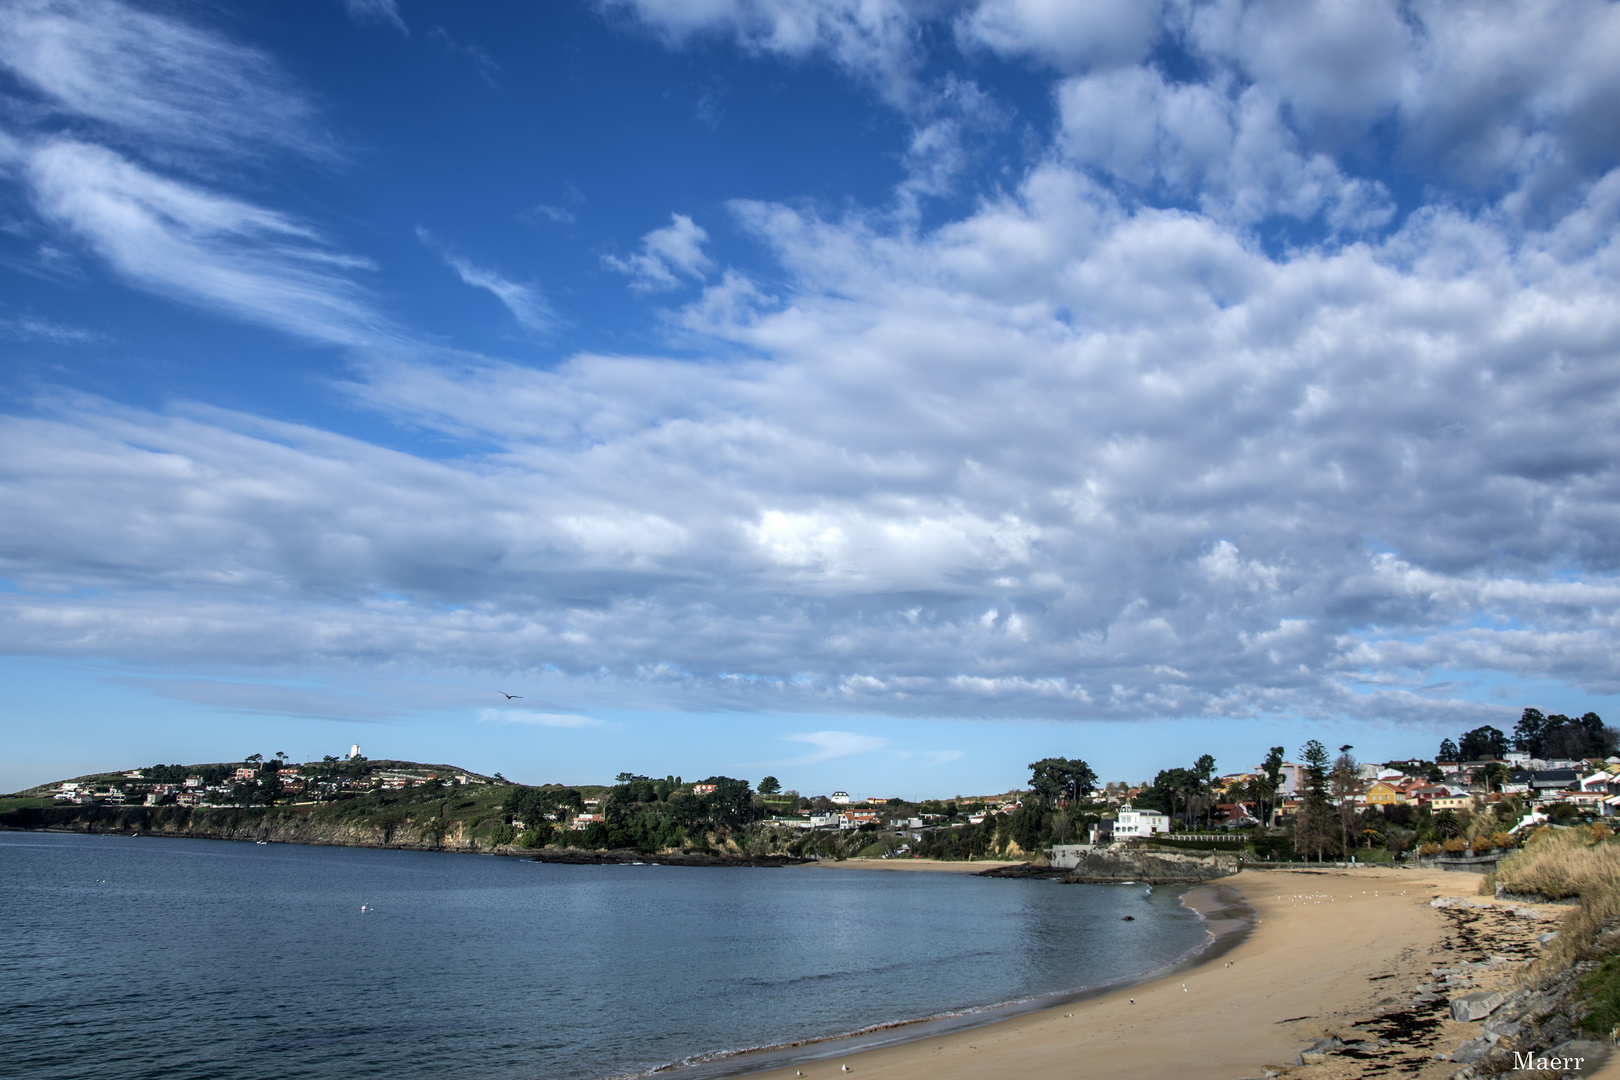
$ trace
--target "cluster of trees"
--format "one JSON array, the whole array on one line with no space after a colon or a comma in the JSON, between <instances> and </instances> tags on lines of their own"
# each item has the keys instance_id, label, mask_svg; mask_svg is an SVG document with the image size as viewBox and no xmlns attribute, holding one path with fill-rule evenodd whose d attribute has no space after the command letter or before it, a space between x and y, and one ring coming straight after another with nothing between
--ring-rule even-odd
<instances>
[{"instance_id":1,"label":"cluster of trees","mask_svg":"<svg viewBox=\"0 0 1620 1080\"><path fill-rule=\"evenodd\" d=\"M1137 808L1157 809L1186 824L1210 824L1217 797L1213 788L1216 766L1213 756L1205 754L1198 757L1190 767L1161 770L1133 801ZM1255 803L1261 820L1267 820L1280 799L1282 765L1285 758L1284 747L1272 747L1262 764L1260 774L1244 784L1228 789L1224 796L1225 801L1233 803Z\"/></svg>"},{"instance_id":2,"label":"cluster of trees","mask_svg":"<svg viewBox=\"0 0 1620 1080\"><path fill-rule=\"evenodd\" d=\"M1575 759L1612 756L1620 742L1620 732L1605 725L1598 714L1589 711L1577 719L1559 714L1546 715L1536 708L1525 708L1510 737L1495 726L1485 725L1462 734L1457 742L1447 737L1441 744L1437 760L1449 762L1475 761L1504 757L1511 748L1537 759Z\"/></svg>"},{"instance_id":3,"label":"cluster of trees","mask_svg":"<svg viewBox=\"0 0 1620 1080\"><path fill-rule=\"evenodd\" d=\"M1094 771L1084 760L1051 757L1032 763L1028 766L1031 771L1030 789L1034 798L1048 805L1078 802L1086 797L1096 787L1097 777Z\"/></svg>"},{"instance_id":4,"label":"cluster of trees","mask_svg":"<svg viewBox=\"0 0 1620 1080\"><path fill-rule=\"evenodd\" d=\"M713 786L713 790L698 796L677 775L659 779L622 772L600 801L603 819L569 836L570 845L601 849L624 848L649 852L684 845L688 837L745 826L761 817L760 802L747 780L715 775L699 783ZM554 785L538 787L515 786L504 800L505 811L524 824L523 842L531 847L551 842L559 822L584 810L584 799L577 789Z\"/></svg>"}]
</instances>

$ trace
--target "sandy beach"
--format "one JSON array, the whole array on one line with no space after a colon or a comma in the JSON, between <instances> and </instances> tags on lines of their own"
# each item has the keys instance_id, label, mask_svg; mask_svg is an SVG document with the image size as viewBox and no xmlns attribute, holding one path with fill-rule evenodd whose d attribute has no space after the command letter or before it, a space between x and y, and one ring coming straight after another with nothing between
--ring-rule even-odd
<instances>
[{"instance_id":1,"label":"sandy beach","mask_svg":"<svg viewBox=\"0 0 1620 1080\"><path fill-rule=\"evenodd\" d=\"M1194 1077L1218 1080L1259 1077L1268 1069L1294 1077L1328 1080L1363 1075L1363 1066L1343 1057L1300 1068L1295 1059L1311 1042L1395 1007L1433 968L1458 960L1469 936L1503 942L1512 937L1526 954L1535 934L1555 925L1558 909L1541 911L1545 921L1509 916L1510 904L1498 911L1457 913L1431 907L1431 899L1451 895L1479 901L1475 876L1393 868L1319 871L1249 871L1190 891L1187 902L1214 920L1233 913L1211 910L1237 894L1254 913L1252 928L1234 946L1191 968L1088 1000L959 1032L754 1074L769 1079L855 1074L885 1080L1001 1080L1008 1077ZM1447 1077L1460 1066L1434 1057L1478 1033L1481 1024L1457 1024L1442 1014L1405 1039L1393 1029L1391 1041L1400 1052L1399 1076ZM1395 1062L1385 1056L1376 1071L1386 1074Z\"/></svg>"}]
</instances>

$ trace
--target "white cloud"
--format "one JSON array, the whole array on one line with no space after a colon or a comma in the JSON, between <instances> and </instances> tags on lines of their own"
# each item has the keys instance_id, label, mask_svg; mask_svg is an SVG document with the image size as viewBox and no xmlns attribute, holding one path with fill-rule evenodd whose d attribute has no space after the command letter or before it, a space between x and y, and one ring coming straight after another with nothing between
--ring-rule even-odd
<instances>
[{"instance_id":1,"label":"white cloud","mask_svg":"<svg viewBox=\"0 0 1620 1080\"><path fill-rule=\"evenodd\" d=\"M1471 0L1462 4L1429 0L1400 5L1391 0L1354 4L1268 0L1221 0L1187 5L1186 42L1198 55L1217 63L1230 63L1241 77L1268 88L1308 130L1331 146L1369 139L1373 125L1393 121L1392 131L1404 148L1406 166L1495 194L1517 190L1523 207L1533 208L1550 199L1561 203L1615 162L1613 149L1620 137L1620 74L1611 60L1620 44L1620 8L1603 0Z\"/></svg>"},{"instance_id":2,"label":"white cloud","mask_svg":"<svg viewBox=\"0 0 1620 1080\"><path fill-rule=\"evenodd\" d=\"M460 456L420 457L289 424L182 405L160 413L66 395L0 419L0 569L0 646L16 652L198 663L522 672L552 700L935 716L1088 718L1339 716L1482 722L1508 707L1433 696L1469 670L1608 693L1620 689L1620 442L1613 411L1620 394L1620 179L1575 121L1608 101L1608 84L1570 25L1605 43L1607 10L1570 1L1525 30L1528 100L1497 101L1479 81L1519 17L1512 5L1472 4L1472 38L1412 4L1410 51L1385 71L1378 6L1342 12L1353 53L1339 104L1292 57L1324 48L1277 5L1179 4L1166 28L1210 67L1203 81L1178 81L1156 66L1088 69L1054 86L1062 123L1033 166L937 227L857 208L837 217L776 203L736 202L734 220L772 256L770 294L734 269L715 277L702 228L680 214L615 265L642 288L702 284L676 319L688 359L578 354L542 370L495 362L432 365L371 356L345 389L386 418L469 439ZM109 148L39 134L19 141L7 167L25 179L41 212L139 284L324 340L362 341L372 322L345 260L293 218L162 176ZM1362 126L1391 119L1401 146L1446 149L1446 177L1479 175L1495 202L1412 185L1404 218L1360 162ZM756 48L810 8L641 4L670 31L728 27ZM879 748L848 731L801 735L817 760ZM955 166L944 130L912 175L946 187ZM1318 223L1290 245L1263 244L1257 225L1279 216ZM1556 164L1568 182L1533 215L1514 203ZM826 7L809 20L804 56L828 49ZM1570 46L1569 77L1541 63L1546 41ZM512 283L470 264L469 283L514 297Z\"/></svg>"},{"instance_id":3,"label":"white cloud","mask_svg":"<svg viewBox=\"0 0 1620 1080\"><path fill-rule=\"evenodd\" d=\"M408 30L398 10L396 0L342 0L351 17L357 22L364 24L385 24L393 27L403 33L408 34Z\"/></svg>"},{"instance_id":4,"label":"white cloud","mask_svg":"<svg viewBox=\"0 0 1620 1080\"><path fill-rule=\"evenodd\" d=\"M1207 84L1168 84L1160 73L1150 68L1130 68L1066 80L1058 91L1064 147L1075 162L1155 196L1194 201L1208 215L1247 226L1277 214L1307 220L1321 213L1333 227L1354 233L1384 225L1392 218L1395 207L1380 183L1346 176L1328 155L1306 153L1281 117L1277 100L1252 86L1234 98Z\"/></svg>"},{"instance_id":5,"label":"white cloud","mask_svg":"<svg viewBox=\"0 0 1620 1080\"><path fill-rule=\"evenodd\" d=\"M575 222L577 216L573 212L565 208L543 203L533 206L529 213L534 216L542 217L552 222L564 224L571 224Z\"/></svg>"},{"instance_id":6,"label":"white cloud","mask_svg":"<svg viewBox=\"0 0 1620 1080\"><path fill-rule=\"evenodd\" d=\"M857 733L828 730L810 733L782 736L786 740L809 744L817 748L813 753L793 760L793 764L810 765L872 752L889 745L889 740L882 737L863 735Z\"/></svg>"},{"instance_id":7,"label":"white cloud","mask_svg":"<svg viewBox=\"0 0 1620 1080\"><path fill-rule=\"evenodd\" d=\"M681 283L677 275L701 282L714 265L701 248L708 240L708 233L684 214L671 214L671 224L643 235L641 243L642 251L623 259L608 255L604 261L610 267L631 277L633 287L645 291L673 289Z\"/></svg>"},{"instance_id":8,"label":"white cloud","mask_svg":"<svg viewBox=\"0 0 1620 1080\"><path fill-rule=\"evenodd\" d=\"M0 64L59 110L149 142L199 147L218 152L257 154L268 148L292 148L304 153L328 154L331 146L313 128L311 107L265 54L230 42L179 21L108 0L14 0L0 8Z\"/></svg>"},{"instance_id":9,"label":"white cloud","mask_svg":"<svg viewBox=\"0 0 1620 1080\"><path fill-rule=\"evenodd\" d=\"M604 11L630 14L675 45L699 34L723 34L748 51L797 58L822 54L853 75L872 82L891 103L904 106L913 99L918 26L903 0L596 0Z\"/></svg>"},{"instance_id":10,"label":"white cloud","mask_svg":"<svg viewBox=\"0 0 1620 1080\"><path fill-rule=\"evenodd\" d=\"M447 264L467 285L487 291L497 298L524 328L536 334L549 335L559 327L560 320L543 292L535 285L517 283L488 268L481 267L462 257L443 251L431 235L419 227L416 234L423 244L438 251Z\"/></svg>"},{"instance_id":11,"label":"white cloud","mask_svg":"<svg viewBox=\"0 0 1620 1080\"><path fill-rule=\"evenodd\" d=\"M186 23L109 0L19 0L0 9L0 62L29 96L7 98L6 120L27 130L0 132L0 175L20 184L43 223L98 255L125 281L139 288L317 341L353 345L398 340L352 275L370 263L338 251L314 229L291 216L217 190L218 178L278 149L324 160L335 157L331 143L317 132L310 104L267 55ZM36 268L57 273L67 261L59 235L39 248Z\"/></svg>"},{"instance_id":12,"label":"white cloud","mask_svg":"<svg viewBox=\"0 0 1620 1080\"><path fill-rule=\"evenodd\" d=\"M959 16L955 31L964 44L983 46L1007 56L1030 55L1061 70L1071 71L1138 61L1146 55L1161 33L1160 19L1163 6L1161 0L984 0Z\"/></svg>"},{"instance_id":13,"label":"white cloud","mask_svg":"<svg viewBox=\"0 0 1620 1080\"><path fill-rule=\"evenodd\" d=\"M50 320L29 316L24 316L12 319L0 319L0 335L22 340L38 340L60 345L86 346L109 343L112 339L104 333L79 327L64 325Z\"/></svg>"},{"instance_id":14,"label":"white cloud","mask_svg":"<svg viewBox=\"0 0 1620 1080\"><path fill-rule=\"evenodd\" d=\"M25 171L34 202L43 217L82 240L130 283L150 291L320 341L353 344L377 340L387 332L347 273L368 264L330 249L314 231L282 214L155 174L103 147L66 140L49 140L32 146Z\"/></svg>"},{"instance_id":15,"label":"white cloud","mask_svg":"<svg viewBox=\"0 0 1620 1080\"><path fill-rule=\"evenodd\" d=\"M606 722L591 717L568 713L546 713L520 709L482 709L479 714L481 721L496 723L514 723L562 729L578 729L604 727Z\"/></svg>"}]
</instances>

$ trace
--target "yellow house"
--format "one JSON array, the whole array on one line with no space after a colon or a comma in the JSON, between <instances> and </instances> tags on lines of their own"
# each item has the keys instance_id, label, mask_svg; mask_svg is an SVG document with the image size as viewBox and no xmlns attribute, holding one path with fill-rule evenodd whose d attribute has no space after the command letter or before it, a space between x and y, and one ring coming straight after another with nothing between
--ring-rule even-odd
<instances>
[{"instance_id":1,"label":"yellow house","mask_svg":"<svg viewBox=\"0 0 1620 1080\"><path fill-rule=\"evenodd\" d=\"M1436 797L1429 800L1428 805L1431 810L1436 812L1447 809L1458 810L1471 808L1473 804L1473 796L1465 794Z\"/></svg>"},{"instance_id":2,"label":"yellow house","mask_svg":"<svg viewBox=\"0 0 1620 1080\"><path fill-rule=\"evenodd\" d=\"M1374 781L1368 789L1366 796L1367 805L1396 805L1408 803L1408 799L1405 791L1401 789L1383 781Z\"/></svg>"}]
</instances>

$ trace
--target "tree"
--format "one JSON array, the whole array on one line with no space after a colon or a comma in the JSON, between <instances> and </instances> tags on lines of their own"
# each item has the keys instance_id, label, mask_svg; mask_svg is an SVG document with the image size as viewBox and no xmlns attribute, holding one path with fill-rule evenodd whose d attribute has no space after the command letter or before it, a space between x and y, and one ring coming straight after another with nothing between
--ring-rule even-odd
<instances>
[{"instance_id":1,"label":"tree","mask_svg":"<svg viewBox=\"0 0 1620 1080\"><path fill-rule=\"evenodd\" d=\"M1445 738L1440 745L1437 760L1444 762L1457 762L1462 760L1458 746L1451 738Z\"/></svg>"},{"instance_id":2,"label":"tree","mask_svg":"<svg viewBox=\"0 0 1620 1080\"><path fill-rule=\"evenodd\" d=\"M1486 787L1487 791L1500 792L1509 778L1508 770L1501 762L1493 761L1475 771L1473 776L1474 780Z\"/></svg>"},{"instance_id":3,"label":"tree","mask_svg":"<svg viewBox=\"0 0 1620 1080\"><path fill-rule=\"evenodd\" d=\"M1074 802L1083 798L1095 788L1097 779L1096 774L1086 762L1080 759L1046 758L1029 765L1031 772L1031 788L1037 799L1048 805L1062 801Z\"/></svg>"},{"instance_id":4,"label":"tree","mask_svg":"<svg viewBox=\"0 0 1620 1080\"><path fill-rule=\"evenodd\" d=\"M1286 756L1285 749L1280 746L1273 746L1261 764L1262 779L1257 781L1251 788L1262 811L1261 818L1263 823L1269 824L1280 794L1282 769Z\"/></svg>"},{"instance_id":5,"label":"tree","mask_svg":"<svg viewBox=\"0 0 1620 1080\"><path fill-rule=\"evenodd\" d=\"M775 795L779 793L781 789L780 782L773 776L763 777L757 786L757 791L762 795Z\"/></svg>"},{"instance_id":6,"label":"tree","mask_svg":"<svg viewBox=\"0 0 1620 1080\"><path fill-rule=\"evenodd\" d=\"M752 801L752 792L748 781L715 775L702 783L715 785L714 791L701 798L711 821L720 826L742 826L754 819L755 813Z\"/></svg>"},{"instance_id":7,"label":"tree","mask_svg":"<svg viewBox=\"0 0 1620 1080\"><path fill-rule=\"evenodd\" d=\"M1295 847L1297 852L1308 855L1314 849L1318 861L1321 861L1327 837L1328 821L1328 779L1330 760L1327 750L1320 741L1314 739L1307 742L1301 752L1305 765L1305 787L1302 804L1295 821Z\"/></svg>"},{"instance_id":8,"label":"tree","mask_svg":"<svg viewBox=\"0 0 1620 1080\"><path fill-rule=\"evenodd\" d=\"M1461 737L1459 748L1462 760L1479 760L1504 757L1508 751L1508 741L1505 734L1493 726L1485 725L1465 733Z\"/></svg>"},{"instance_id":9,"label":"tree","mask_svg":"<svg viewBox=\"0 0 1620 1080\"><path fill-rule=\"evenodd\" d=\"M1534 756L1550 758L1577 759L1592 756L1607 756L1613 753L1615 746L1615 734L1614 729L1606 728L1598 714L1588 712L1576 720L1558 713L1546 717L1541 733L1540 753Z\"/></svg>"},{"instance_id":10,"label":"tree","mask_svg":"<svg viewBox=\"0 0 1620 1080\"><path fill-rule=\"evenodd\" d=\"M1350 830L1355 821L1356 813L1354 798L1358 786L1357 764L1350 751L1354 748L1349 744L1341 746L1338 758L1334 762L1330 779L1332 795L1336 805L1341 834L1341 852L1349 853L1350 848Z\"/></svg>"},{"instance_id":11,"label":"tree","mask_svg":"<svg viewBox=\"0 0 1620 1080\"><path fill-rule=\"evenodd\" d=\"M515 786L503 801L504 810L532 829L547 821L550 815L569 809L576 812L584 810L584 802L579 790L570 788L542 788Z\"/></svg>"},{"instance_id":12,"label":"tree","mask_svg":"<svg viewBox=\"0 0 1620 1080\"><path fill-rule=\"evenodd\" d=\"M1540 710L1526 707L1522 712L1521 717L1515 726L1513 734L1514 748L1534 758L1543 758L1543 739L1546 726L1546 718Z\"/></svg>"}]
</instances>

